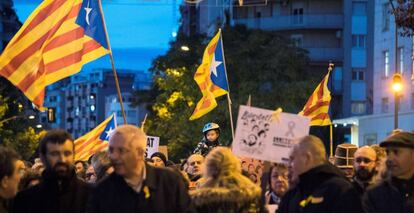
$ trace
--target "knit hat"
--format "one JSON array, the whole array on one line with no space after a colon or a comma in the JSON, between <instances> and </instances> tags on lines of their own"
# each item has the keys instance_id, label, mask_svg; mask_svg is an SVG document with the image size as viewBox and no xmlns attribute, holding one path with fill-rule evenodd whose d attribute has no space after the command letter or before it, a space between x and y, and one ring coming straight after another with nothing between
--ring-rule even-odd
<instances>
[{"instance_id":1,"label":"knit hat","mask_svg":"<svg viewBox=\"0 0 414 213\"><path fill-rule=\"evenodd\" d=\"M163 153L159 152L156 152L151 155L151 160L153 157L157 157L161 159L164 163L164 165L167 165L167 161L166 157Z\"/></svg>"}]
</instances>

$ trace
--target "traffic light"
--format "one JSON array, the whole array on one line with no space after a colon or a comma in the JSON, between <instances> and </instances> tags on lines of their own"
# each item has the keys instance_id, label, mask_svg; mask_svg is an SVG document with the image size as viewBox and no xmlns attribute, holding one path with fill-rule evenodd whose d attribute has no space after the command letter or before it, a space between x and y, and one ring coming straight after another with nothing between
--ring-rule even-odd
<instances>
[{"instance_id":1,"label":"traffic light","mask_svg":"<svg viewBox=\"0 0 414 213\"><path fill-rule=\"evenodd\" d=\"M56 108L48 108L47 114L47 118L49 123L55 123L56 121L55 112L56 114Z\"/></svg>"},{"instance_id":2,"label":"traffic light","mask_svg":"<svg viewBox=\"0 0 414 213\"><path fill-rule=\"evenodd\" d=\"M396 93L401 91L402 89L402 75L398 73L395 73L393 76L392 88L395 93L396 91Z\"/></svg>"}]
</instances>

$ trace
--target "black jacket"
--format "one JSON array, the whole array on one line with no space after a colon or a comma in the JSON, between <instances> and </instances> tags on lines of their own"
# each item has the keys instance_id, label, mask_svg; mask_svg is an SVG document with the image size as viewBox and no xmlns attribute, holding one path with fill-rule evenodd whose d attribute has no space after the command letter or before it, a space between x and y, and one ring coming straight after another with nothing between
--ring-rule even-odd
<instances>
[{"instance_id":1,"label":"black jacket","mask_svg":"<svg viewBox=\"0 0 414 213\"><path fill-rule=\"evenodd\" d=\"M18 193L13 204L13 212L18 213L46 213L50 212L57 213L80 213L85 212L88 199L91 188L89 185L78 179L74 170L70 179L63 181L59 184L55 175L45 170L42 175L42 180L40 184Z\"/></svg>"},{"instance_id":2,"label":"black jacket","mask_svg":"<svg viewBox=\"0 0 414 213\"><path fill-rule=\"evenodd\" d=\"M287 192L283 197L278 210L277 213L326 213L330 212L335 213L358 213L362 212L361 202L356 191L352 185L338 168L328 163L312 169L299 176L299 183L292 189Z\"/></svg>"},{"instance_id":3,"label":"black jacket","mask_svg":"<svg viewBox=\"0 0 414 213\"><path fill-rule=\"evenodd\" d=\"M124 213L143 212L159 213L166 212L192 212L191 205L191 201L187 191L181 178L175 173L166 169L151 167L153 166L146 165L146 178L144 182L140 193L135 192L125 181L123 177L114 173L102 180L96 187L88 204L88 213L107 213L120 212ZM149 193L145 193L145 188L149 190Z\"/></svg>"},{"instance_id":4,"label":"black jacket","mask_svg":"<svg viewBox=\"0 0 414 213\"><path fill-rule=\"evenodd\" d=\"M366 213L406 213L414 213L414 177L410 180L401 180L396 178L392 178L392 179L384 181L368 189L363 198L363 206Z\"/></svg>"}]
</instances>

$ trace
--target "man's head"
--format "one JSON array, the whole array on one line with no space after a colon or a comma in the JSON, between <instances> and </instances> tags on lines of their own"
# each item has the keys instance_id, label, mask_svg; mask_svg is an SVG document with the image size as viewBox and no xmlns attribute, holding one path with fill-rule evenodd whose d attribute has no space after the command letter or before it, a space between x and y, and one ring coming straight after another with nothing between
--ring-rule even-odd
<instances>
[{"instance_id":1,"label":"man's head","mask_svg":"<svg viewBox=\"0 0 414 213\"><path fill-rule=\"evenodd\" d=\"M17 153L11 149L0 146L0 197L4 199L9 199L14 197L18 191L18 188L20 180L24 171L24 163L20 159Z\"/></svg>"},{"instance_id":2,"label":"man's head","mask_svg":"<svg viewBox=\"0 0 414 213\"><path fill-rule=\"evenodd\" d=\"M75 162L75 171L78 176L83 176L85 173L88 166L86 162L78 160L78 161Z\"/></svg>"},{"instance_id":3,"label":"man's head","mask_svg":"<svg viewBox=\"0 0 414 213\"><path fill-rule=\"evenodd\" d=\"M287 166L283 164L278 163L273 166L270 169L269 186L270 184L271 189L277 196L282 197L285 193L287 190L289 185L288 180L288 170Z\"/></svg>"},{"instance_id":4,"label":"man's head","mask_svg":"<svg viewBox=\"0 0 414 213\"><path fill-rule=\"evenodd\" d=\"M356 152L354 154L354 161L353 166L355 173L355 178L360 181L365 182L370 182L376 173L377 159L376 153L374 149L368 146L365 146L358 148Z\"/></svg>"},{"instance_id":5,"label":"man's head","mask_svg":"<svg viewBox=\"0 0 414 213\"><path fill-rule=\"evenodd\" d=\"M388 137L382 142L381 141L380 146L386 148L387 157L386 164L388 169L391 174L391 176L396 177L402 179L411 179L414 175L414 133L401 131L393 134Z\"/></svg>"},{"instance_id":6,"label":"man's head","mask_svg":"<svg viewBox=\"0 0 414 213\"><path fill-rule=\"evenodd\" d=\"M313 168L323 164L326 162L326 153L325 148L321 140L314 136L311 135L300 138L294 146L290 154L289 168L291 173L292 173L293 179L296 179L302 174Z\"/></svg>"},{"instance_id":7,"label":"man's head","mask_svg":"<svg viewBox=\"0 0 414 213\"><path fill-rule=\"evenodd\" d=\"M153 166L158 167L165 167L167 162L166 156L162 153L160 152L156 152L151 155L151 159L153 160Z\"/></svg>"},{"instance_id":8,"label":"man's head","mask_svg":"<svg viewBox=\"0 0 414 213\"><path fill-rule=\"evenodd\" d=\"M49 130L46 134L40 141L40 155L41 159L47 170L52 172L56 174L58 178L69 178L74 168L74 142L70 134L63 130Z\"/></svg>"},{"instance_id":9,"label":"man's head","mask_svg":"<svg viewBox=\"0 0 414 213\"><path fill-rule=\"evenodd\" d=\"M123 125L116 128L109 140L109 157L116 173L126 178L134 177L141 172L145 164L145 158L144 156L146 148L147 137L143 131L139 128L135 126L129 125Z\"/></svg>"},{"instance_id":10,"label":"man's head","mask_svg":"<svg viewBox=\"0 0 414 213\"><path fill-rule=\"evenodd\" d=\"M113 172L113 168L110 161L108 152L106 151L100 151L102 152L95 153L92 158L91 161L91 165L92 165L95 172L96 177L96 181L98 181L105 177Z\"/></svg>"},{"instance_id":11,"label":"man's head","mask_svg":"<svg viewBox=\"0 0 414 213\"><path fill-rule=\"evenodd\" d=\"M97 176L95 172L94 167L91 165L89 165L86 171L85 176L85 181L88 183L95 183L97 180Z\"/></svg>"},{"instance_id":12,"label":"man's head","mask_svg":"<svg viewBox=\"0 0 414 213\"><path fill-rule=\"evenodd\" d=\"M198 154L193 154L188 158L187 163L188 164L187 171L190 175L201 175L202 173L202 167L204 163L204 158L202 155Z\"/></svg>"}]
</instances>

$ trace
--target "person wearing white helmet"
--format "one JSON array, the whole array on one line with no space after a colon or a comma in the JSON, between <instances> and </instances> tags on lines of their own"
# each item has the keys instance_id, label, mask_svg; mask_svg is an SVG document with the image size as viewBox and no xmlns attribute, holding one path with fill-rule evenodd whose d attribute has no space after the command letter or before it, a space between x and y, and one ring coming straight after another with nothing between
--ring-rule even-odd
<instances>
[{"instance_id":1,"label":"person wearing white helmet","mask_svg":"<svg viewBox=\"0 0 414 213\"><path fill-rule=\"evenodd\" d=\"M220 133L220 127L218 124L214 123L208 123L204 126L203 131L204 136L203 138L198 144L194 151L193 150L193 154L200 154L204 156L205 156L214 148L221 145L219 141Z\"/></svg>"}]
</instances>

